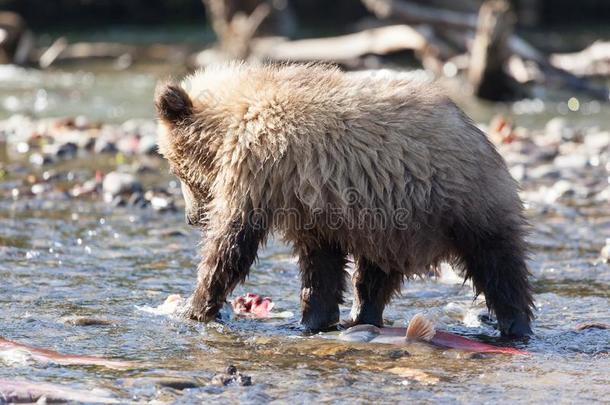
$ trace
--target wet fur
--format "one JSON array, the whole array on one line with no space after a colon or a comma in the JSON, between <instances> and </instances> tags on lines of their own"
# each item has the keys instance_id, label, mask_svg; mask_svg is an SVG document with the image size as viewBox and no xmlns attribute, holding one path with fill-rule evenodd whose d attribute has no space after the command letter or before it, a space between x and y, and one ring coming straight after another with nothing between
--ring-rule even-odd
<instances>
[{"instance_id":1,"label":"wet fur","mask_svg":"<svg viewBox=\"0 0 610 405\"><path fill-rule=\"evenodd\" d=\"M488 305L498 316L503 333L510 335L516 321L518 329L528 329L533 305L525 260L524 221L516 184L509 174L506 165L487 138L448 98L433 86L405 79L344 73L332 67L309 65L262 65L228 64L207 68L184 80L181 86L162 84L155 99L160 120L159 150L191 192L190 217L205 228L202 258L199 268L199 284L192 298L192 318L211 320L232 289L246 277L259 245L271 230L278 230L299 254L303 286L304 324L318 329L336 321L337 305L342 301L345 255L353 254L358 262L354 281L356 297L353 314L357 323L369 322L380 326L383 309L405 278L427 273L445 259L457 265L473 283L476 293L485 293ZM253 226L252 212L267 215ZM380 214L361 222L361 216L372 213Z\"/></svg>"}]
</instances>

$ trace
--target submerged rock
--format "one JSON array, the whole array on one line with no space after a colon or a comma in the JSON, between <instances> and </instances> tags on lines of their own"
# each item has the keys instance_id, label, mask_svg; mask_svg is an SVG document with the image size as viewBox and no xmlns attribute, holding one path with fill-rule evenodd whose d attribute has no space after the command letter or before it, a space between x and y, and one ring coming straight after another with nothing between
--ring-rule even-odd
<instances>
[{"instance_id":1,"label":"submerged rock","mask_svg":"<svg viewBox=\"0 0 610 405\"><path fill-rule=\"evenodd\" d=\"M224 373L221 373L214 376L211 381L211 384L224 386L231 385L249 386L252 385L252 381L251 377L240 373L235 366L231 365L227 367Z\"/></svg>"},{"instance_id":2,"label":"submerged rock","mask_svg":"<svg viewBox=\"0 0 610 405\"><path fill-rule=\"evenodd\" d=\"M204 384L195 379L186 377L162 377L154 380L154 384L160 387L165 387L181 391L181 390L188 389L198 388L206 384Z\"/></svg>"},{"instance_id":3,"label":"submerged rock","mask_svg":"<svg viewBox=\"0 0 610 405\"><path fill-rule=\"evenodd\" d=\"M68 325L77 326L108 326L113 325L111 321L104 319L90 317L84 316L68 316L60 318L60 321Z\"/></svg>"}]
</instances>

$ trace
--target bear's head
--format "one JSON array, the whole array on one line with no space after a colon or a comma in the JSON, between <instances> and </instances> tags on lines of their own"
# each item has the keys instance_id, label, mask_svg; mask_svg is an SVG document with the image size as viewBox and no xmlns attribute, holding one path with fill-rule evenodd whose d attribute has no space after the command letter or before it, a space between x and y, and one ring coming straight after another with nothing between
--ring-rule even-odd
<instances>
[{"instance_id":1,"label":"bear's head","mask_svg":"<svg viewBox=\"0 0 610 405\"><path fill-rule=\"evenodd\" d=\"M205 113L206 108L202 100L193 100L182 86L171 83L165 83L158 86L156 90L155 101L156 112L159 120L158 125L158 150L169 161L170 171L180 179L182 191L185 201L185 215L187 223L191 225L202 225L205 221L205 207L209 200L209 188L214 175L213 163L215 152L215 143L211 138L213 132Z\"/></svg>"}]
</instances>

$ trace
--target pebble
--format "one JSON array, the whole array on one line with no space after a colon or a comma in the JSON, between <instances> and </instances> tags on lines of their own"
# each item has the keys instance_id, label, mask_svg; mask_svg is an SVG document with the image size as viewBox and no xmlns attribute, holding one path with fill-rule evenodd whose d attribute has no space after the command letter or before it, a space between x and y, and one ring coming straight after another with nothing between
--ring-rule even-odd
<instances>
[{"instance_id":1,"label":"pebble","mask_svg":"<svg viewBox=\"0 0 610 405\"><path fill-rule=\"evenodd\" d=\"M124 194L131 194L135 192L142 192L142 185L133 174L114 171L107 174L103 180L102 187L105 201L110 202L114 200L118 196Z\"/></svg>"},{"instance_id":2,"label":"pebble","mask_svg":"<svg viewBox=\"0 0 610 405\"><path fill-rule=\"evenodd\" d=\"M559 136L564 140L570 140L576 137L576 132L573 127L569 125L567 119L562 117L555 117L548 121L545 127L545 132L552 135Z\"/></svg>"},{"instance_id":3,"label":"pebble","mask_svg":"<svg viewBox=\"0 0 610 405\"><path fill-rule=\"evenodd\" d=\"M100 137L95 140L94 147L93 149L96 154L104 153L108 153L109 154L118 152L118 149L113 141L110 140L105 137Z\"/></svg>"},{"instance_id":4,"label":"pebble","mask_svg":"<svg viewBox=\"0 0 610 405\"><path fill-rule=\"evenodd\" d=\"M588 162L588 158L586 155L576 154L568 154L562 155L556 157L553 161L556 168L561 169L569 169L567 170L580 169L585 168Z\"/></svg>"},{"instance_id":5,"label":"pebble","mask_svg":"<svg viewBox=\"0 0 610 405\"><path fill-rule=\"evenodd\" d=\"M593 150L597 151L601 150L606 149L610 146L610 132L597 132L592 134L588 134L584 139L584 143L587 148Z\"/></svg>"},{"instance_id":6,"label":"pebble","mask_svg":"<svg viewBox=\"0 0 610 405\"><path fill-rule=\"evenodd\" d=\"M31 189L31 193L35 195L39 195L51 189L50 185L47 183L40 183L32 185Z\"/></svg>"},{"instance_id":7,"label":"pebble","mask_svg":"<svg viewBox=\"0 0 610 405\"><path fill-rule=\"evenodd\" d=\"M214 376L211 381L211 384L216 385L220 385L225 386L233 384L243 386L248 386L252 385L251 377L240 373L235 366L231 365L227 367L224 373L221 373Z\"/></svg>"},{"instance_id":8,"label":"pebble","mask_svg":"<svg viewBox=\"0 0 610 405\"><path fill-rule=\"evenodd\" d=\"M510 168L510 173L513 178L519 182L520 182L524 179L525 175L525 170L526 170L524 165L516 165Z\"/></svg>"},{"instance_id":9,"label":"pebble","mask_svg":"<svg viewBox=\"0 0 610 405\"><path fill-rule=\"evenodd\" d=\"M138 208L142 208L146 207L149 203L142 192L134 192L128 199L126 202L129 206L138 207Z\"/></svg>"},{"instance_id":10,"label":"pebble","mask_svg":"<svg viewBox=\"0 0 610 405\"><path fill-rule=\"evenodd\" d=\"M148 200L154 210L162 212L171 211L176 211L175 205L173 201L170 197L166 196L152 195Z\"/></svg>"},{"instance_id":11,"label":"pebble","mask_svg":"<svg viewBox=\"0 0 610 405\"><path fill-rule=\"evenodd\" d=\"M546 179L555 180L559 179L560 175L560 171L556 169L554 165L550 164L543 164L535 167L529 168L527 171L527 177L534 179Z\"/></svg>"},{"instance_id":12,"label":"pebble","mask_svg":"<svg viewBox=\"0 0 610 405\"><path fill-rule=\"evenodd\" d=\"M19 142L16 146L16 151L21 154L25 154L25 153L29 152L30 148L29 144L26 142Z\"/></svg>"},{"instance_id":13,"label":"pebble","mask_svg":"<svg viewBox=\"0 0 610 405\"><path fill-rule=\"evenodd\" d=\"M75 128L83 130L88 128L92 125L87 117L82 115L81 115L74 117L73 124Z\"/></svg>"},{"instance_id":14,"label":"pebble","mask_svg":"<svg viewBox=\"0 0 610 405\"><path fill-rule=\"evenodd\" d=\"M113 198L112 199L110 195L104 195L104 201L114 207L120 207L124 206L128 203L127 202L124 197L119 195Z\"/></svg>"},{"instance_id":15,"label":"pebble","mask_svg":"<svg viewBox=\"0 0 610 405\"><path fill-rule=\"evenodd\" d=\"M561 198L571 195L573 195L574 191L573 185L570 181L564 180L558 180L544 195L544 201L548 204L554 203Z\"/></svg>"},{"instance_id":16,"label":"pebble","mask_svg":"<svg viewBox=\"0 0 610 405\"><path fill-rule=\"evenodd\" d=\"M100 182L95 179L91 179L86 181L81 185L77 185L73 187L70 193L73 197L79 197L92 194L99 191L101 187Z\"/></svg>"},{"instance_id":17,"label":"pebble","mask_svg":"<svg viewBox=\"0 0 610 405\"><path fill-rule=\"evenodd\" d=\"M62 159L68 159L73 158L77 155L78 149L78 145L73 142L66 142L59 144L55 143L55 144L44 145L43 150L42 148L43 153L52 156Z\"/></svg>"},{"instance_id":18,"label":"pebble","mask_svg":"<svg viewBox=\"0 0 610 405\"><path fill-rule=\"evenodd\" d=\"M154 155L158 154L157 139L156 135L146 135L141 137L139 143L137 151L140 154L150 155Z\"/></svg>"},{"instance_id":19,"label":"pebble","mask_svg":"<svg viewBox=\"0 0 610 405\"><path fill-rule=\"evenodd\" d=\"M134 135L122 136L116 143L117 150L126 155L132 155L137 154L139 145L140 139Z\"/></svg>"},{"instance_id":20,"label":"pebble","mask_svg":"<svg viewBox=\"0 0 610 405\"><path fill-rule=\"evenodd\" d=\"M78 148L90 152L94 150L96 142L96 138L95 137L87 136L81 136L77 142Z\"/></svg>"},{"instance_id":21,"label":"pebble","mask_svg":"<svg viewBox=\"0 0 610 405\"><path fill-rule=\"evenodd\" d=\"M51 156L38 153L33 153L29 158L29 162L34 165L36 166L40 166L47 165L53 163L54 163L54 159Z\"/></svg>"},{"instance_id":22,"label":"pebble","mask_svg":"<svg viewBox=\"0 0 610 405\"><path fill-rule=\"evenodd\" d=\"M606 238L606 243L604 247L601 249L600 258L606 263L610 263L610 238L608 238L607 240Z\"/></svg>"}]
</instances>

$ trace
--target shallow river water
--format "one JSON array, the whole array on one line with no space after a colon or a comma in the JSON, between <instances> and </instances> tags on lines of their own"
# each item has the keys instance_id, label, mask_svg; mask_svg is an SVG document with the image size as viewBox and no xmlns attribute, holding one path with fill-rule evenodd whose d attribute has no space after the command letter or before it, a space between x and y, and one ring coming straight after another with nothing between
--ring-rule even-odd
<instances>
[{"instance_id":1,"label":"shallow river water","mask_svg":"<svg viewBox=\"0 0 610 405\"><path fill-rule=\"evenodd\" d=\"M14 378L60 384L83 390L102 389L121 403L155 401L184 403L217 400L248 403L313 403L387 403L408 402L438 404L467 403L577 403L608 402L610 397L610 329L576 329L582 323L610 323L610 265L600 260L600 252L610 234L610 206L598 187L608 187L607 150L601 162L585 171L587 179L559 170L559 180L590 184L591 193L550 201L535 196L551 192L558 179L523 178L524 193L532 226L530 261L538 309L534 337L527 341L503 342L493 327L479 320L485 309L482 299L474 301L471 288L448 270L438 279L410 281L384 314L394 326L404 326L414 314L422 312L435 319L440 328L499 345L513 345L531 352L528 356L471 353L433 348L424 344L392 345L338 342L325 336L306 336L299 325L299 279L297 265L289 247L274 239L262 250L246 284L237 289L233 296L247 292L273 297L276 312L287 312L287 318L267 320L232 319L225 324L202 325L148 312L142 308L159 306L169 294L189 295L196 279L198 232L185 226L182 212L160 212L144 208L114 207L97 199L74 199L59 195L16 197L12 190L20 187L28 174L40 175L43 170L0 154L7 173L0 183L0 337L66 353L96 355L135 362L132 369L116 370L93 366L61 366L10 355L0 356L0 379ZM95 119L120 122L132 117L151 118L150 100L157 72L145 71L136 73L52 73L11 72L13 82L0 78L0 99L5 117L18 111L43 116L88 114ZM252 378L252 386L208 384L212 378L230 365ZM573 114L577 121L608 128L604 107L590 106L590 114ZM522 118L530 126L542 127L561 104L549 104L544 112ZM72 161L70 167L50 166L57 170L95 172L95 163L86 157ZM63 321L65 316L83 316L111 321L106 325L75 326ZM172 180L163 164L147 181L166 187ZM489 120L489 109L474 107L468 110L480 120ZM187 380L197 387L180 390L165 381ZM348 305L342 308L342 318L348 317ZM503 107L509 114L520 107Z\"/></svg>"}]
</instances>

